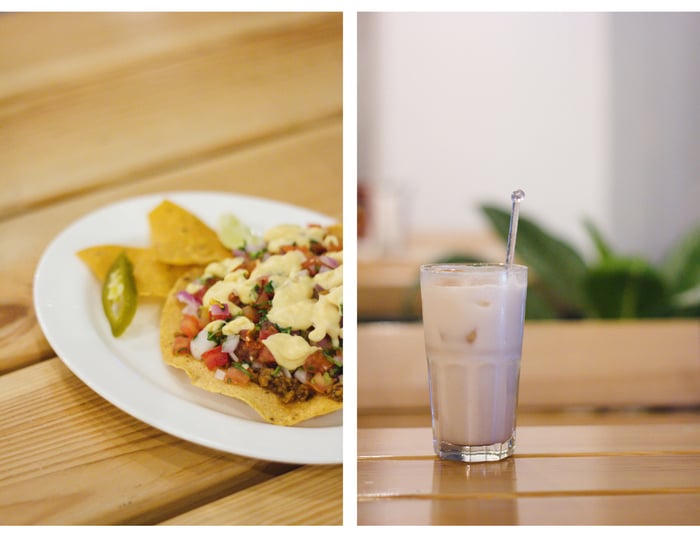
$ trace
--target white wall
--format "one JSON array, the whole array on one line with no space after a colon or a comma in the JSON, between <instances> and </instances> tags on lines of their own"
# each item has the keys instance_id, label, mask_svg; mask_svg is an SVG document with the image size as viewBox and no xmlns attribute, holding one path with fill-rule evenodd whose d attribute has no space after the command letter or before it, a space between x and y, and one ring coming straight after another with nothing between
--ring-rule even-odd
<instances>
[{"instance_id":1,"label":"white wall","mask_svg":"<svg viewBox=\"0 0 700 539\"><path fill-rule=\"evenodd\" d=\"M612 128L611 163L613 181L610 192L613 208L611 220L615 242L632 252L647 253L651 259L660 259L666 250L694 225L700 224L700 13L611 14L611 53L613 69L610 75Z\"/></svg>"},{"instance_id":2,"label":"white wall","mask_svg":"<svg viewBox=\"0 0 700 539\"><path fill-rule=\"evenodd\" d=\"M430 230L476 230L486 226L476 207L483 202L509 204L511 191L520 187L528 194L520 210L590 253L592 249L581 223L584 216L593 219L618 248L643 250L655 257L677 233L680 223L666 225L669 230L654 241L633 241L632 232L640 221L646 221L648 208L620 197L620 183L626 167L612 152L620 151L624 136L613 108L620 103L619 62L629 63L629 54L612 54L621 47L615 31L625 16L600 13L389 13L358 14L358 175L360 181L396 181L408 185L412 193L412 228ZM688 57L679 63L700 73L698 37L685 39L694 49L675 52ZM697 93L683 102L698 115ZM700 36L700 26L686 23L682 31ZM655 28L647 22L637 39L645 39ZM700 178L684 175L688 188L693 189ZM666 22L666 33L677 31L677 19ZM638 62L645 63L649 51L643 47ZM695 221L698 215L686 216L682 222ZM675 195L683 195L685 187L674 190ZM652 174L643 181L659 182ZM633 97L633 86L624 88Z\"/></svg>"}]
</instances>

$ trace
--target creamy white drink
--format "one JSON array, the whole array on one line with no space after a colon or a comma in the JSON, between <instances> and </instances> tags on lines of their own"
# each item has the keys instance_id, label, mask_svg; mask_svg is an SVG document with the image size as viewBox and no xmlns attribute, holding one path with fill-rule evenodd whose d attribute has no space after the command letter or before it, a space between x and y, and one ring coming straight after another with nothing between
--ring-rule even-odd
<instances>
[{"instance_id":1,"label":"creamy white drink","mask_svg":"<svg viewBox=\"0 0 700 539\"><path fill-rule=\"evenodd\" d=\"M438 455L465 461L498 460L511 454L513 450L527 280L527 268L523 266L496 264L484 265L447 264L422 266L421 271L421 290L423 319L429 374L435 450Z\"/></svg>"}]
</instances>

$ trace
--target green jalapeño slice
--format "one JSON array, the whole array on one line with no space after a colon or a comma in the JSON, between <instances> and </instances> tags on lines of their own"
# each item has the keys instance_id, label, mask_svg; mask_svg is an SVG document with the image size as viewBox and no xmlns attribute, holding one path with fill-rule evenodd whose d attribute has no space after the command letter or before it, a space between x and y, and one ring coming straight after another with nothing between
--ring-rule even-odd
<instances>
[{"instance_id":1,"label":"green jalape\u00f1o slice","mask_svg":"<svg viewBox=\"0 0 700 539\"><path fill-rule=\"evenodd\" d=\"M130 324L136 311L138 299L133 267L125 252L121 252L108 271L103 283L102 292L102 299L103 309L108 320L114 337L120 336Z\"/></svg>"}]
</instances>

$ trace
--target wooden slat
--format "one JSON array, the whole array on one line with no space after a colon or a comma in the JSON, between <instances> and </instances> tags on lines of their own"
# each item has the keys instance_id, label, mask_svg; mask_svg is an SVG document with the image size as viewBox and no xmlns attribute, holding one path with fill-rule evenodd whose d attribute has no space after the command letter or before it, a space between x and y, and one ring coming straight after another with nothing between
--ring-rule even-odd
<instances>
[{"instance_id":1,"label":"wooden slat","mask_svg":"<svg viewBox=\"0 0 700 539\"><path fill-rule=\"evenodd\" d=\"M677 424L670 415L667 424L525 427L519 428L515 456L500 462L469 464L440 460L432 452L430 428L362 429L358 430L358 525L462 525L523 524L527 525L698 524L700 520L700 419L693 424Z\"/></svg>"},{"instance_id":2,"label":"wooden slat","mask_svg":"<svg viewBox=\"0 0 700 539\"><path fill-rule=\"evenodd\" d=\"M33 308L32 284L34 271L43 251L54 236L63 228L81 216L116 200L147 193L172 190L215 190L260 196L307 207L342 220L342 125L336 120L306 132L285 137L213 160L182 168L136 182L97 191L52 205L0 223L0 372L11 370L50 356L52 352L37 323Z\"/></svg>"},{"instance_id":3,"label":"wooden slat","mask_svg":"<svg viewBox=\"0 0 700 539\"><path fill-rule=\"evenodd\" d=\"M228 496L164 522L161 524L186 526L193 525L255 525L263 523L267 525L339 525L343 523L342 482L342 466L306 466L264 483L255 486L238 493Z\"/></svg>"},{"instance_id":4,"label":"wooden slat","mask_svg":"<svg viewBox=\"0 0 700 539\"><path fill-rule=\"evenodd\" d=\"M671 414L664 424L653 423L647 424L623 425L525 426L517 428L516 455L522 457L566 455L599 455L622 454L669 455L680 453L700 456L700 415L696 416L694 423L676 423ZM363 459L411 458L434 459L431 429L425 428L398 428L358 429L358 458Z\"/></svg>"},{"instance_id":5,"label":"wooden slat","mask_svg":"<svg viewBox=\"0 0 700 539\"><path fill-rule=\"evenodd\" d=\"M282 26L278 15L254 31L241 30L205 45L158 55L154 61L123 66L90 79L85 77L59 88L46 88L0 104L0 159L3 163L3 180L0 184L0 216L13 215L28 208L98 186L133 181L197 162L222 156L244 146L287 133L295 133L304 126L342 117L342 14L311 13L304 16L290 15L292 23Z\"/></svg>"},{"instance_id":6,"label":"wooden slat","mask_svg":"<svg viewBox=\"0 0 700 539\"><path fill-rule=\"evenodd\" d=\"M268 32L273 28L306 23L309 17L304 13L126 13L38 13L6 13L0 20L0 50L8 52L0 56L0 69L4 75L0 81L0 102L26 98L26 94L53 91L89 79L95 79L116 70L123 70L129 66L157 61L158 57L187 54L233 36L254 32Z\"/></svg>"},{"instance_id":7,"label":"wooden slat","mask_svg":"<svg viewBox=\"0 0 700 539\"><path fill-rule=\"evenodd\" d=\"M526 322L520 383L520 408L532 408L662 406L691 406L700 404L700 322L696 320L677 320L627 321ZM429 409L429 400L422 325L415 323L377 323L358 326L358 405L359 409L418 408Z\"/></svg>"},{"instance_id":8,"label":"wooden slat","mask_svg":"<svg viewBox=\"0 0 700 539\"><path fill-rule=\"evenodd\" d=\"M194 507L265 481L295 467L290 465L257 461L207 449L173 437L134 419L105 401L72 375L57 358L0 377L0 460L3 464L0 468L0 522L7 524L155 523Z\"/></svg>"},{"instance_id":9,"label":"wooden slat","mask_svg":"<svg viewBox=\"0 0 700 539\"><path fill-rule=\"evenodd\" d=\"M545 496L683 493L700 494L700 455L680 455L640 456L618 456L515 458L495 463L465 465L459 462L451 462L434 459L397 459L373 462L361 461L358 465L358 500L392 497L472 498L489 497L511 498L517 496Z\"/></svg>"},{"instance_id":10,"label":"wooden slat","mask_svg":"<svg viewBox=\"0 0 700 539\"><path fill-rule=\"evenodd\" d=\"M657 525L676 526L700 524L700 494L662 494L656 495L578 496L495 499L444 499L427 501L419 499L385 499L366 501L358 503L358 524L363 525L378 525L396 523L406 526L411 525L514 525L532 526L567 525L579 526L590 525L633 525L640 526Z\"/></svg>"}]
</instances>

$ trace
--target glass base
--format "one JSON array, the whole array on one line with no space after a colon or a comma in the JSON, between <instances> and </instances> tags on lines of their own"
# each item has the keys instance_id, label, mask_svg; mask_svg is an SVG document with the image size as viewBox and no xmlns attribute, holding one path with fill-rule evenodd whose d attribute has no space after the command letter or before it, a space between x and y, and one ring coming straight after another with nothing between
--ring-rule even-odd
<instances>
[{"instance_id":1,"label":"glass base","mask_svg":"<svg viewBox=\"0 0 700 539\"><path fill-rule=\"evenodd\" d=\"M479 462L489 462L500 461L513 455L515 444L515 435L505 442L487 445L471 446L456 445L445 441L434 440L434 448L437 455L442 459L472 463Z\"/></svg>"}]
</instances>

